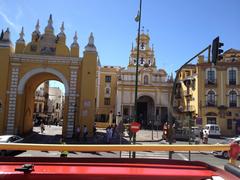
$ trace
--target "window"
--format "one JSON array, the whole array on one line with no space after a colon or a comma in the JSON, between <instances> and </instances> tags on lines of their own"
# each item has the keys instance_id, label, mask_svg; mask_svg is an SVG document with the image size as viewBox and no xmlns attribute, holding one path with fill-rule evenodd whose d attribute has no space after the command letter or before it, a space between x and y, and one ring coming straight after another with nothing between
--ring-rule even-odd
<instances>
[{"instance_id":1,"label":"window","mask_svg":"<svg viewBox=\"0 0 240 180\"><path fill-rule=\"evenodd\" d=\"M207 117L207 124L218 124L216 122L216 118L214 117Z\"/></svg>"},{"instance_id":2,"label":"window","mask_svg":"<svg viewBox=\"0 0 240 180\"><path fill-rule=\"evenodd\" d=\"M129 108L128 107L124 107L123 110L123 115L129 115Z\"/></svg>"},{"instance_id":3,"label":"window","mask_svg":"<svg viewBox=\"0 0 240 180\"><path fill-rule=\"evenodd\" d=\"M207 95L207 106L215 106L216 104L215 96L215 92L212 90L210 90Z\"/></svg>"},{"instance_id":4,"label":"window","mask_svg":"<svg viewBox=\"0 0 240 180\"><path fill-rule=\"evenodd\" d=\"M144 83L145 85L149 84L148 80L148 76L146 74L144 77Z\"/></svg>"},{"instance_id":5,"label":"window","mask_svg":"<svg viewBox=\"0 0 240 180\"><path fill-rule=\"evenodd\" d=\"M227 129L232 129L232 119L227 119Z\"/></svg>"},{"instance_id":6,"label":"window","mask_svg":"<svg viewBox=\"0 0 240 180\"><path fill-rule=\"evenodd\" d=\"M105 90L107 91L105 92L108 96L110 93L110 88L106 88Z\"/></svg>"},{"instance_id":7,"label":"window","mask_svg":"<svg viewBox=\"0 0 240 180\"><path fill-rule=\"evenodd\" d=\"M215 71L212 69L211 69L207 71L207 76L208 84L214 84L215 82Z\"/></svg>"},{"instance_id":8,"label":"window","mask_svg":"<svg viewBox=\"0 0 240 180\"><path fill-rule=\"evenodd\" d=\"M228 73L230 74L228 74L229 76L229 85L236 85L236 70L232 69L230 69Z\"/></svg>"},{"instance_id":9,"label":"window","mask_svg":"<svg viewBox=\"0 0 240 180\"><path fill-rule=\"evenodd\" d=\"M105 82L111 82L111 76L105 76Z\"/></svg>"},{"instance_id":10,"label":"window","mask_svg":"<svg viewBox=\"0 0 240 180\"><path fill-rule=\"evenodd\" d=\"M104 98L104 105L110 105L110 98Z\"/></svg>"},{"instance_id":11,"label":"window","mask_svg":"<svg viewBox=\"0 0 240 180\"><path fill-rule=\"evenodd\" d=\"M230 90L229 97L229 107L237 107L237 94L233 89L231 92Z\"/></svg>"}]
</instances>

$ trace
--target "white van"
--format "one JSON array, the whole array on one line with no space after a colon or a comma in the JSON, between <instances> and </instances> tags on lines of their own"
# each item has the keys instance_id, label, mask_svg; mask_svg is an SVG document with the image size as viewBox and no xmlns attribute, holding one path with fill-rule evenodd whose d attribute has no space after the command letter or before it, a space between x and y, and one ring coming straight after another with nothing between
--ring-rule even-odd
<instances>
[{"instance_id":1,"label":"white van","mask_svg":"<svg viewBox=\"0 0 240 180\"><path fill-rule=\"evenodd\" d=\"M207 129L210 137L211 136L219 136L217 137L221 136L220 128L219 125L215 124L206 124L205 127L205 129Z\"/></svg>"}]
</instances>

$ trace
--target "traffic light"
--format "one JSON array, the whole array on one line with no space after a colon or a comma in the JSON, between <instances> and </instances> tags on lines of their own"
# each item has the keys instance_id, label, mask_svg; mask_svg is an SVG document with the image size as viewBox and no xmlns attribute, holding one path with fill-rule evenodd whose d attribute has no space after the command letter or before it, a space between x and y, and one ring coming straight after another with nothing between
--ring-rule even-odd
<instances>
[{"instance_id":1,"label":"traffic light","mask_svg":"<svg viewBox=\"0 0 240 180\"><path fill-rule=\"evenodd\" d=\"M213 62L216 66L216 63L222 59L223 59L223 54L222 56L223 50L221 48L224 44L225 43L221 43L219 39L219 36L215 38L212 43L212 64Z\"/></svg>"}]
</instances>

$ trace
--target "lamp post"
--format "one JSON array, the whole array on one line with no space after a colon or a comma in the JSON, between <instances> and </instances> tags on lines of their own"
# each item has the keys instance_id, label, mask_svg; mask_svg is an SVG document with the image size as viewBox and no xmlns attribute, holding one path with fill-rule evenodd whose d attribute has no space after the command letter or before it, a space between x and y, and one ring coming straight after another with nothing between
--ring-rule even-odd
<instances>
[{"instance_id":1,"label":"lamp post","mask_svg":"<svg viewBox=\"0 0 240 180\"><path fill-rule=\"evenodd\" d=\"M140 0L140 4L138 13L136 18L135 19L137 23L138 21L138 29L137 46L137 53L136 68L135 85L135 103L134 107L135 111L135 116L134 120L137 121L137 101L138 85L138 74L139 58L139 49L140 39L140 35L141 19L141 14L142 0ZM133 136L133 144L136 144L136 134L134 131ZM136 157L136 153L134 151L132 154L133 159L134 158Z\"/></svg>"}]
</instances>

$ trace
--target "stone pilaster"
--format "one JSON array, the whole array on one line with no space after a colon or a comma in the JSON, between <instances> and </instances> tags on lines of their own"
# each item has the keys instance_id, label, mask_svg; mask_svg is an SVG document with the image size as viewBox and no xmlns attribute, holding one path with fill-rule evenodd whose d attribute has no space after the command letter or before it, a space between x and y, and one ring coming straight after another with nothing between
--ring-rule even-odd
<instances>
[{"instance_id":1,"label":"stone pilaster","mask_svg":"<svg viewBox=\"0 0 240 180\"><path fill-rule=\"evenodd\" d=\"M76 91L77 83L78 67L70 67L71 71L70 77L69 92L69 97L68 95L69 101L68 111L67 120L68 118L67 125L67 131L66 136L67 138L71 138L73 136L74 130L74 122L76 114L76 100L77 96L78 96Z\"/></svg>"},{"instance_id":2,"label":"stone pilaster","mask_svg":"<svg viewBox=\"0 0 240 180\"><path fill-rule=\"evenodd\" d=\"M19 75L19 65L17 64L12 64L11 75L11 77L10 90L8 91L9 95L9 102L7 120L7 129L6 133L9 134L13 134L15 133L14 130L16 106L17 92L18 83Z\"/></svg>"}]
</instances>

